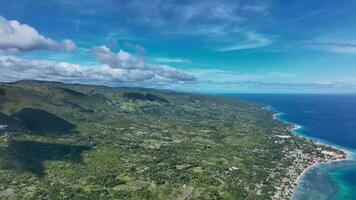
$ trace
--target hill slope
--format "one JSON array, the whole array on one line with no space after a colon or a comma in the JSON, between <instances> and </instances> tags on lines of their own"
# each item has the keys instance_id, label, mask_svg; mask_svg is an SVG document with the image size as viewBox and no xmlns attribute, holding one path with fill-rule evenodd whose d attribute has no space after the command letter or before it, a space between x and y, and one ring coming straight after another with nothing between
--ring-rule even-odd
<instances>
[{"instance_id":1,"label":"hill slope","mask_svg":"<svg viewBox=\"0 0 356 200\"><path fill-rule=\"evenodd\" d=\"M0 84L0 188L0 199L184 199L269 199L276 191L275 187L280 185L288 168L296 160L288 154L297 150L312 154L316 148L315 144L290 135L287 125L272 119L272 113L256 105L234 99L129 88L113 88L83 85L68 85L54 82L22 81L9 84ZM288 135L289 139L281 139L280 135Z\"/></svg>"}]
</instances>

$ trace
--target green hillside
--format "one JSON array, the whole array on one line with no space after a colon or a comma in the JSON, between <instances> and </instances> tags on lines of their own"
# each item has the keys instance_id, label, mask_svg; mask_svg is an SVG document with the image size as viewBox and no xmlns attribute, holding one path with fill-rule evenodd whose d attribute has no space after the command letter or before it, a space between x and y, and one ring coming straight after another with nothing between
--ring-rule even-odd
<instances>
[{"instance_id":1,"label":"green hillside","mask_svg":"<svg viewBox=\"0 0 356 200\"><path fill-rule=\"evenodd\" d=\"M0 129L0 199L268 199L274 194L276 185L280 184L287 168L294 160L285 155L290 151L299 149L308 153L315 148L314 144L293 136L289 140L280 138L275 135L289 135L288 126L272 119L272 113L256 105L234 99L144 89L124 88L116 88L82 85L68 85L54 82L22 81L8 84L0 84L0 125L7 125Z\"/></svg>"}]
</instances>

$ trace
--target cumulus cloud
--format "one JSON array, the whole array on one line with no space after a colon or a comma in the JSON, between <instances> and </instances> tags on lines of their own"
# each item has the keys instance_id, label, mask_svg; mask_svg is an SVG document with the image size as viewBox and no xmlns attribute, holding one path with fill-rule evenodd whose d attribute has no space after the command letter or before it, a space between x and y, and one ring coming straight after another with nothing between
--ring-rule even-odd
<instances>
[{"instance_id":1,"label":"cumulus cloud","mask_svg":"<svg viewBox=\"0 0 356 200\"><path fill-rule=\"evenodd\" d=\"M176 69L167 65L151 64L147 62L144 52L143 48L135 47L136 53L134 54L128 52L123 50L119 50L118 52L112 52L109 48L105 46L100 46L93 49L93 53L95 56L98 62L104 66L108 67L112 69L117 69L129 71L139 71L150 74L152 75L152 79L158 79L162 80L166 79L182 81L190 81L194 80L194 76L190 74Z\"/></svg>"},{"instance_id":2,"label":"cumulus cloud","mask_svg":"<svg viewBox=\"0 0 356 200\"><path fill-rule=\"evenodd\" d=\"M0 68L1 72L0 77L1 81L15 81L25 79L47 80L60 81L68 81L83 78L88 79L92 79L95 74L96 78L99 75L94 73L93 69L77 65L72 65L68 63L63 62L63 63L54 64L42 61L36 60L30 60L22 59L14 57L0 57ZM93 79L97 81L97 78Z\"/></svg>"},{"instance_id":3,"label":"cumulus cloud","mask_svg":"<svg viewBox=\"0 0 356 200\"><path fill-rule=\"evenodd\" d=\"M21 24L21 23L15 20L8 20L1 16L0 17L0 52L14 53L19 52L25 52L37 50L63 51L71 52L75 50L76 46L74 42L70 40L66 39L60 42L54 40L46 37L42 35L34 28L30 26L25 24Z\"/></svg>"},{"instance_id":4,"label":"cumulus cloud","mask_svg":"<svg viewBox=\"0 0 356 200\"><path fill-rule=\"evenodd\" d=\"M77 49L76 45L72 40L66 39L62 41L60 47L59 45L59 49L63 50L64 51L72 52L76 50Z\"/></svg>"},{"instance_id":5,"label":"cumulus cloud","mask_svg":"<svg viewBox=\"0 0 356 200\"><path fill-rule=\"evenodd\" d=\"M190 81L194 80L194 76L167 66L151 66L144 68L130 68L131 64L124 68L117 66L112 67L106 64L96 67L92 67L73 64L65 62L55 63L43 61L22 59L17 57L0 57L0 80L5 82L27 79L70 82L95 84L114 85L143 86L146 84L153 87L158 85L174 83L178 83L186 81ZM118 57L130 63L128 60L131 54L121 53Z\"/></svg>"}]
</instances>

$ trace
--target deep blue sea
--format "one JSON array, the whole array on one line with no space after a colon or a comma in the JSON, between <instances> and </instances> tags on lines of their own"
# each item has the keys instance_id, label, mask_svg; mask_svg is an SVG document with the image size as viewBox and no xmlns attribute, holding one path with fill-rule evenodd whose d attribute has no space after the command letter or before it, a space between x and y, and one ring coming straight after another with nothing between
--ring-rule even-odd
<instances>
[{"instance_id":1,"label":"deep blue sea","mask_svg":"<svg viewBox=\"0 0 356 200\"><path fill-rule=\"evenodd\" d=\"M242 99L263 104L270 107L273 111L283 113L277 118L285 122L300 125L302 128L296 130L295 133L308 137L326 144L332 145L352 152L352 156L356 151L356 94L237 94L231 96L236 96ZM307 171L302 177L294 194L294 200L321 200L325 199L338 200L356 200L356 156L353 156L349 160L320 165Z\"/></svg>"}]
</instances>

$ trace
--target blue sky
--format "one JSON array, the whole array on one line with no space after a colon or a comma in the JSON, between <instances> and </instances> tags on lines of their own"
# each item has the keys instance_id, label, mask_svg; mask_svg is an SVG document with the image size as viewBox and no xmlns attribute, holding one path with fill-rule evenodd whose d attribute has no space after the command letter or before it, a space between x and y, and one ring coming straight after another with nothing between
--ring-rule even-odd
<instances>
[{"instance_id":1,"label":"blue sky","mask_svg":"<svg viewBox=\"0 0 356 200\"><path fill-rule=\"evenodd\" d=\"M35 79L119 86L137 86L197 92L230 93L240 92L286 93L333 93L356 92L356 1L350 0L310 0L280 1L227 0L191 1L179 0L132 0L128 1L98 0L77 1L67 0L58 1L52 0L36 1L32 0L0 1L0 81L12 81L20 79Z\"/></svg>"}]
</instances>

